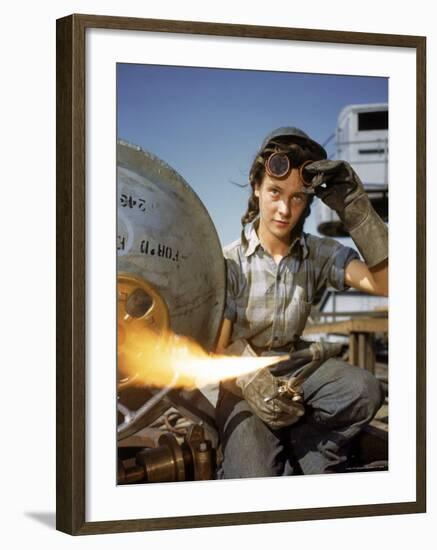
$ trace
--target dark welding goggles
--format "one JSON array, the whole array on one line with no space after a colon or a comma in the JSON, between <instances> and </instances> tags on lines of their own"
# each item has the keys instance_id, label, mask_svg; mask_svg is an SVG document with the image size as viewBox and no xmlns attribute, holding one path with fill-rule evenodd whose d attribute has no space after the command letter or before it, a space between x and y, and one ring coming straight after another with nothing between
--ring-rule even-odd
<instances>
[{"instance_id":1,"label":"dark welding goggles","mask_svg":"<svg viewBox=\"0 0 437 550\"><path fill-rule=\"evenodd\" d=\"M265 160L265 167L266 171L270 176L278 179L287 176L294 166L292 156L284 152L274 152ZM300 177L305 186L311 186L312 175L306 173L305 168L309 164L315 161L312 160L306 160L298 168Z\"/></svg>"}]
</instances>

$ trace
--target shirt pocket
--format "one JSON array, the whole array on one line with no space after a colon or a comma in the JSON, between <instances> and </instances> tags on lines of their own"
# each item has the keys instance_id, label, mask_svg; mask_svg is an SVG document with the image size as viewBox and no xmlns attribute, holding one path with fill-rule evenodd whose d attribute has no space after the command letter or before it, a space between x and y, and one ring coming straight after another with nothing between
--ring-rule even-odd
<instances>
[{"instance_id":1,"label":"shirt pocket","mask_svg":"<svg viewBox=\"0 0 437 550\"><path fill-rule=\"evenodd\" d=\"M297 285L294 290L292 298L286 313L286 329L291 339L294 336L300 336L305 328L306 322L311 311L312 301L308 300L306 289Z\"/></svg>"}]
</instances>

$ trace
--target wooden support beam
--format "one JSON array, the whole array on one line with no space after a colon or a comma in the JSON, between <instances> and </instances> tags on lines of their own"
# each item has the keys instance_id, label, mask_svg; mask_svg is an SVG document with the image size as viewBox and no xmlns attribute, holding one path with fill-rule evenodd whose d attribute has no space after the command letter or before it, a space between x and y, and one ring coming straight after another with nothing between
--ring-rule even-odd
<instances>
[{"instance_id":1,"label":"wooden support beam","mask_svg":"<svg viewBox=\"0 0 437 550\"><path fill-rule=\"evenodd\" d=\"M349 364L353 365L357 365L358 359L358 347L357 334L355 333L350 333L349 336Z\"/></svg>"},{"instance_id":2,"label":"wooden support beam","mask_svg":"<svg viewBox=\"0 0 437 550\"><path fill-rule=\"evenodd\" d=\"M328 323L307 324L303 333L305 335L310 334L327 333L348 334L352 332L381 332L385 333L388 332L388 318L356 318L348 320Z\"/></svg>"},{"instance_id":3,"label":"wooden support beam","mask_svg":"<svg viewBox=\"0 0 437 550\"><path fill-rule=\"evenodd\" d=\"M354 318L349 320L336 322L308 325L304 331L304 335L324 333L329 334L345 334L349 336L349 363L366 369L373 373L375 372L375 352L374 345L376 332L388 333L388 318L370 318Z\"/></svg>"}]
</instances>

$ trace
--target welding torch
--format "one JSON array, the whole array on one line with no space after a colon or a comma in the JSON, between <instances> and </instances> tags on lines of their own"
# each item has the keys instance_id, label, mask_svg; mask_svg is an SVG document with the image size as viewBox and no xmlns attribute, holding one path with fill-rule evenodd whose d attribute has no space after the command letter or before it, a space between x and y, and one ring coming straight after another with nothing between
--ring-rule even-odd
<instances>
[{"instance_id":1,"label":"welding torch","mask_svg":"<svg viewBox=\"0 0 437 550\"><path fill-rule=\"evenodd\" d=\"M264 398L264 402L268 403L277 397L286 394L294 401L302 401L302 396L300 388L304 381L317 371L324 362L329 358L338 355L342 349L342 344L336 343L313 342L308 348L293 353L291 357L292 361L283 361L275 365L269 369L271 373L277 376L288 374L290 370L299 366L299 363L306 362L310 356L312 360L304 366L296 376L288 379L280 379L278 387L274 394Z\"/></svg>"}]
</instances>

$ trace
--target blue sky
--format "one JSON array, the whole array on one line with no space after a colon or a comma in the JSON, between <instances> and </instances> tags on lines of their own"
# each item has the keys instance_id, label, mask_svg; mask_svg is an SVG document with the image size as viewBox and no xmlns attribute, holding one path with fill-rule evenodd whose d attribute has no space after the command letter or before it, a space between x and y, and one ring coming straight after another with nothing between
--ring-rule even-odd
<instances>
[{"instance_id":1,"label":"blue sky","mask_svg":"<svg viewBox=\"0 0 437 550\"><path fill-rule=\"evenodd\" d=\"M241 230L240 219L246 208L249 188L240 188L232 183L245 184L252 160L265 135L275 128L287 125L299 127L320 143L324 143L334 132L339 112L348 104L388 102L388 80L384 78L257 71L123 64L117 64L117 113L118 137L135 144L155 154L177 171L196 192L210 213L223 245L238 238ZM334 140L327 145L328 154L334 153ZM309 219L306 226L307 230L315 231L314 223Z\"/></svg>"}]
</instances>

